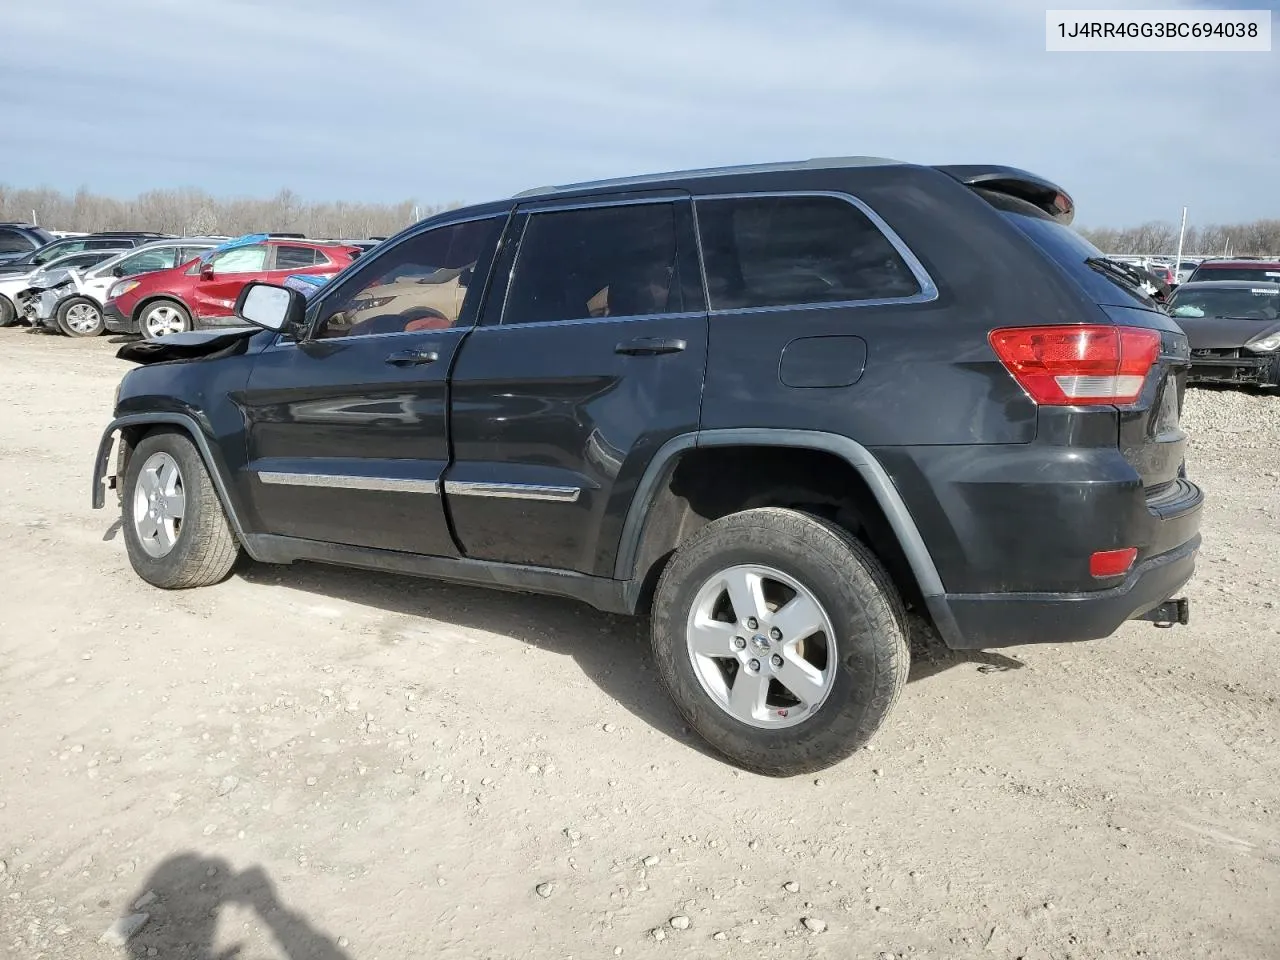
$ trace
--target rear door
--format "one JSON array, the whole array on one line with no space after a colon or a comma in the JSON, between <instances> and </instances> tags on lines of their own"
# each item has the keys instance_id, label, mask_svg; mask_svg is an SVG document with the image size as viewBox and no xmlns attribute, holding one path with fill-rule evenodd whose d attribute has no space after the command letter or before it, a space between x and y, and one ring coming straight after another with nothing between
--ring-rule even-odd
<instances>
[{"instance_id":1,"label":"rear door","mask_svg":"<svg viewBox=\"0 0 1280 960\"><path fill-rule=\"evenodd\" d=\"M506 214L433 228L404 238L370 258L311 307L312 337L299 343L282 340L259 355L241 401L247 434L247 467L241 479L243 495L257 513L259 528L272 534L345 545L441 556L457 556L439 493L439 480L449 458L447 407L448 373L460 343L473 324L484 283L474 280L478 266L489 263Z\"/></svg>"},{"instance_id":2,"label":"rear door","mask_svg":"<svg viewBox=\"0 0 1280 960\"><path fill-rule=\"evenodd\" d=\"M464 344L452 377L451 431L454 459L444 482L448 507L464 556L610 576L626 510L643 470L665 440L697 429L706 356L707 325L690 202L686 194L661 194L575 203L536 202L520 207L494 270L495 286L484 320Z\"/></svg>"}]
</instances>

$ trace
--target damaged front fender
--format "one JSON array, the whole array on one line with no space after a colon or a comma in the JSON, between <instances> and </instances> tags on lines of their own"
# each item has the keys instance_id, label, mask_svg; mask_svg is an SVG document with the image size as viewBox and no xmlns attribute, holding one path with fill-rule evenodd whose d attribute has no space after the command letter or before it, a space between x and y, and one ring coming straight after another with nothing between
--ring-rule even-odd
<instances>
[{"instance_id":1,"label":"damaged front fender","mask_svg":"<svg viewBox=\"0 0 1280 960\"><path fill-rule=\"evenodd\" d=\"M116 356L120 359L143 365L159 363L184 362L229 356L246 352L250 338L266 332L256 326L215 331L198 331L171 334L153 342L145 340L128 343L121 347Z\"/></svg>"}]
</instances>

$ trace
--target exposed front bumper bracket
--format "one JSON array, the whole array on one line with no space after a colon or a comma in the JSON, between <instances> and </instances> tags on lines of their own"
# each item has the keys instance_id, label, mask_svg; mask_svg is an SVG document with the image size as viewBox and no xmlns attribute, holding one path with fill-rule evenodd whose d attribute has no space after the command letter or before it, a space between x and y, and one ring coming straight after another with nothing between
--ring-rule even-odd
<instances>
[{"instance_id":1,"label":"exposed front bumper bracket","mask_svg":"<svg viewBox=\"0 0 1280 960\"><path fill-rule=\"evenodd\" d=\"M1152 621L1155 625L1163 627L1170 627L1174 625L1187 625L1189 621L1189 600L1185 598L1175 598L1163 602L1133 619Z\"/></svg>"}]
</instances>

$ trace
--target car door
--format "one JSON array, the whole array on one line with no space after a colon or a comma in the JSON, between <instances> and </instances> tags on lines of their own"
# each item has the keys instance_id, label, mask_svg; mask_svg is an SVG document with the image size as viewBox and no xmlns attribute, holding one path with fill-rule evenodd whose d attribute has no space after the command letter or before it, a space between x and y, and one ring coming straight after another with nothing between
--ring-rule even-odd
<instances>
[{"instance_id":1,"label":"car door","mask_svg":"<svg viewBox=\"0 0 1280 960\"><path fill-rule=\"evenodd\" d=\"M202 318L228 317L233 314L235 302L241 289L251 280L264 273L268 264L269 251L268 244L260 243L231 248L214 255L207 261L213 275L202 273L199 265L192 268L195 279L192 292L192 303L198 316Z\"/></svg>"},{"instance_id":2,"label":"car door","mask_svg":"<svg viewBox=\"0 0 1280 960\"><path fill-rule=\"evenodd\" d=\"M610 576L625 513L641 475L659 446L675 435L697 430L708 327L688 195L664 193L572 203L527 203L519 208L493 272L495 289L486 305L484 321L464 343L451 378L451 434L454 460L445 477L446 503L461 547L468 558L524 564Z\"/></svg>"},{"instance_id":3,"label":"car door","mask_svg":"<svg viewBox=\"0 0 1280 960\"><path fill-rule=\"evenodd\" d=\"M256 511L258 528L270 534L330 543L456 558L438 484L449 458L448 375L460 343L474 323L484 283L475 280L490 262L506 213L434 227L399 240L369 259L309 308L310 331L300 343L281 340L259 354L241 401L246 428L247 466L241 479L243 497ZM467 287L461 300L456 295L459 286Z\"/></svg>"}]
</instances>

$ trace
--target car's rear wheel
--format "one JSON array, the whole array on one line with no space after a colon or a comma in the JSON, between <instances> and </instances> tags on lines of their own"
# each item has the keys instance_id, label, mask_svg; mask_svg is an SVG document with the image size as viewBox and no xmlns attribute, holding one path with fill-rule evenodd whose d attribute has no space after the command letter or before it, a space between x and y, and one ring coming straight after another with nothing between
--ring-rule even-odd
<instances>
[{"instance_id":1,"label":"car's rear wheel","mask_svg":"<svg viewBox=\"0 0 1280 960\"><path fill-rule=\"evenodd\" d=\"M16 307L6 296L0 295L0 328L12 326L18 319Z\"/></svg>"},{"instance_id":2,"label":"car's rear wheel","mask_svg":"<svg viewBox=\"0 0 1280 960\"><path fill-rule=\"evenodd\" d=\"M91 299L84 297L76 297L69 299L58 307L55 317L58 328L64 334L71 337L94 337L100 335L105 329L102 311L98 304Z\"/></svg>"},{"instance_id":3,"label":"car's rear wheel","mask_svg":"<svg viewBox=\"0 0 1280 960\"><path fill-rule=\"evenodd\" d=\"M216 584L228 575L239 556L239 547L198 450L186 436L178 432L166 431L149 434L134 448L125 473L122 496L122 525L129 559L138 576L156 586L172 590Z\"/></svg>"},{"instance_id":4,"label":"car's rear wheel","mask_svg":"<svg viewBox=\"0 0 1280 960\"><path fill-rule=\"evenodd\" d=\"M183 305L173 300L164 299L152 302L144 308L139 318L139 330L147 340L155 341L172 334L190 331L192 327L190 314Z\"/></svg>"},{"instance_id":5,"label":"car's rear wheel","mask_svg":"<svg viewBox=\"0 0 1280 960\"><path fill-rule=\"evenodd\" d=\"M792 510L765 508L740 512L708 524L681 547L662 574L653 602L652 644L660 676L688 723L717 750L744 768L767 775L788 776L818 770L846 758L871 738L893 707L905 681L909 664L905 615L899 596L883 566L870 550L832 522Z\"/></svg>"}]
</instances>

